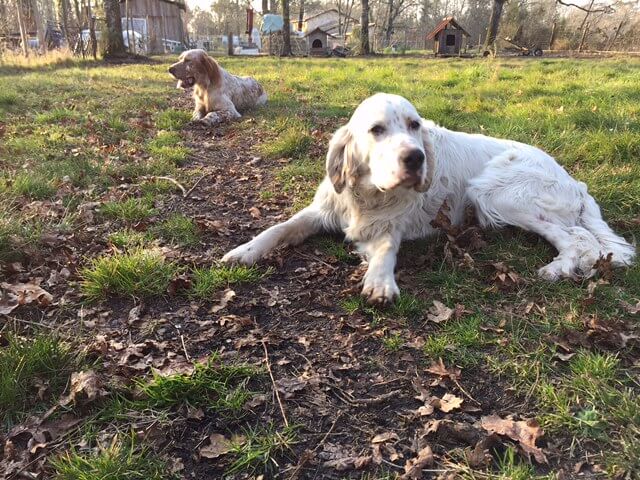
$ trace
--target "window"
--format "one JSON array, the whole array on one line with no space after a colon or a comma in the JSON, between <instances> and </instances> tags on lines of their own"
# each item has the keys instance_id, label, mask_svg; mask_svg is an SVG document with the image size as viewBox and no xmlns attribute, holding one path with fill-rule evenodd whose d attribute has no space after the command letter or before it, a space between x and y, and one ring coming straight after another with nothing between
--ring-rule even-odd
<instances>
[{"instance_id":1,"label":"window","mask_svg":"<svg viewBox=\"0 0 640 480\"><path fill-rule=\"evenodd\" d=\"M456 44L456 36L453 34L447 34L446 37L446 46L455 46Z\"/></svg>"},{"instance_id":2,"label":"window","mask_svg":"<svg viewBox=\"0 0 640 480\"><path fill-rule=\"evenodd\" d=\"M312 43L312 48L323 48L322 41L319 39L315 39Z\"/></svg>"}]
</instances>

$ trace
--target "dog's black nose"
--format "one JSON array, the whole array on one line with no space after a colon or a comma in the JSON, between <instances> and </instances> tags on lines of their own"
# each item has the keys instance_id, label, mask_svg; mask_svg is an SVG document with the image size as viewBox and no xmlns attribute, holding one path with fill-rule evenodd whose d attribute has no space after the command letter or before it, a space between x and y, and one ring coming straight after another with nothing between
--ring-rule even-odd
<instances>
[{"instance_id":1,"label":"dog's black nose","mask_svg":"<svg viewBox=\"0 0 640 480\"><path fill-rule=\"evenodd\" d=\"M422 165L425 160L425 154L421 150L417 149L413 149L406 154L407 155L403 157L402 161L406 168L413 171L418 170Z\"/></svg>"},{"instance_id":2,"label":"dog's black nose","mask_svg":"<svg viewBox=\"0 0 640 480\"><path fill-rule=\"evenodd\" d=\"M173 66L168 69L169 73L173 75L175 72L175 67Z\"/></svg>"}]
</instances>

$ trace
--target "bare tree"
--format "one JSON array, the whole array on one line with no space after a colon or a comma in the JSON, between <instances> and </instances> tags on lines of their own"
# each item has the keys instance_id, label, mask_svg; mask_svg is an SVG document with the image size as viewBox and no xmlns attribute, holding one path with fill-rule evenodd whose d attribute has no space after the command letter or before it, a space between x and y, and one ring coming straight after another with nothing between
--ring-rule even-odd
<instances>
[{"instance_id":1,"label":"bare tree","mask_svg":"<svg viewBox=\"0 0 640 480\"><path fill-rule=\"evenodd\" d=\"M28 38L27 31L25 23L24 12L22 8L22 3L20 0L16 0L16 8L19 27L20 34L23 53L25 57L28 56L29 52Z\"/></svg>"},{"instance_id":2,"label":"bare tree","mask_svg":"<svg viewBox=\"0 0 640 480\"><path fill-rule=\"evenodd\" d=\"M119 0L104 0L104 6L107 28L107 40L104 55L107 57L122 57L126 55L122 32L122 28L120 8L120 4Z\"/></svg>"},{"instance_id":3,"label":"bare tree","mask_svg":"<svg viewBox=\"0 0 640 480\"><path fill-rule=\"evenodd\" d=\"M280 56L291 56L291 41L290 32L291 28L290 19L289 4L289 0L282 0L283 22L283 49Z\"/></svg>"},{"instance_id":4,"label":"bare tree","mask_svg":"<svg viewBox=\"0 0 640 480\"><path fill-rule=\"evenodd\" d=\"M490 19L483 49L486 52L491 50L495 53L497 35L498 33L500 21L504 4L507 0L493 0L491 15Z\"/></svg>"},{"instance_id":5,"label":"bare tree","mask_svg":"<svg viewBox=\"0 0 640 480\"><path fill-rule=\"evenodd\" d=\"M360 43L360 55L367 55L371 53L369 39L369 0L361 0L361 20Z\"/></svg>"}]
</instances>

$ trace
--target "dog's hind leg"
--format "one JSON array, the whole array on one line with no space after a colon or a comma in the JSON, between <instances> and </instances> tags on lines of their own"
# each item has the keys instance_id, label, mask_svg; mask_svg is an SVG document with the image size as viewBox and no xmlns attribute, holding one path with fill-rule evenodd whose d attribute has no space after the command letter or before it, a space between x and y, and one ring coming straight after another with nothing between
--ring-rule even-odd
<instances>
[{"instance_id":1,"label":"dog's hind leg","mask_svg":"<svg viewBox=\"0 0 640 480\"><path fill-rule=\"evenodd\" d=\"M600 244L604 257L611 253L612 255L612 263L616 266L624 266L631 265L636 255L636 251L635 246L630 244L622 237L614 233L607 223L602 218L600 209L595 200L588 193L585 197L584 208L583 212L580 216L579 223L592 233Z\"/></svg>"},{"instance_id":2,"label":"dog's hind leg","mask_svg":"<svg viewBox=\"0 0 640 480\"><path fill-rule=\"evenodd\" d=\"M582 223L581 219L589 207L586 202L590 198L585 185L574 180L559 167L552 158L541 153L522 151L511 151L492 159L482 173L471 181L467 193L468 197L475 205L481 225L497 227L511 225L537 233L548 241L558 250L558 254L551 263L539 269L538 274L549 281L565 277L572 278L592 275L595 262L607 253L595 230Z\"/></svg>"},{"instance_id":3,"label":"dog's hind leg","mask_svg":"<svg viewBox=\"0 0 640 480\"><path fill-rule=\"evenodd\" d=\"M252 265L272 251L280 246L289 245L297 245L310 236L320 232L326 227L326 215L314 204L302 210L286 221L271 227L258 235L250 241L237 247L226 254L221 260L226 263L235 263Z\"/></svg>"}]
</instances>

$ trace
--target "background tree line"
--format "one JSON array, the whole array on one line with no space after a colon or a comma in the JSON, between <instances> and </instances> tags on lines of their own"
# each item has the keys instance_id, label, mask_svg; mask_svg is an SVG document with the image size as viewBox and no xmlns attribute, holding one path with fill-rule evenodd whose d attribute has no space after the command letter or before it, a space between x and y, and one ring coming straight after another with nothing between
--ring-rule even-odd
<instances>
[{"instance_id":1,"label":"background tree line","mask_svg":"<svg viewBox=\"0 0 640 480\"><path fill-rule=\"evenodd\" d=\"M426 34L446 16L454 16L470 35L468 43L474 46L493 43L493 32L498 40L506 36L524 45L537 45L544 49L640 51L640 0L376 0L261 0L255 23L260 24L260 14L267 12L283 14L293 20L304 18L308 14L332 8L359 24L350 38L364 53L383 50L392 46L415 49L432 48L426 40ZM46 46L47 24L55 23L60 29L68 44L72 46L79 31L88 28L91 16L109 19L119 14L118 0L0 0L0 36L6 44L8 38L20 36L22 45L29 43L28 38L35 33L41 49ZM187 12L185 19L194 38L204 38L228 33L241 34L245 33L247 0L214 0L209 9L196 8ZM110 29L117 30L119 22L108 22ZM114 43L118 42L116 33L108 36Z\"/></svg>"}]
</instances>

